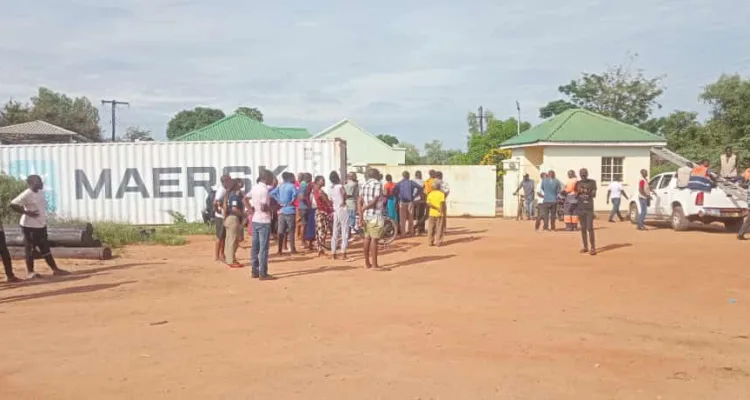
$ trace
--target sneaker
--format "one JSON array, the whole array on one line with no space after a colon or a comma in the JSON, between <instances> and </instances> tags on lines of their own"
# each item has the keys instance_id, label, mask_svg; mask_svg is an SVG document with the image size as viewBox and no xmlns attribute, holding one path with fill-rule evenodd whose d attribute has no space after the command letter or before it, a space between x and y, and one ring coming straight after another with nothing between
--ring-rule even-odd
<instances>
[{"instance_id":1,"label":"sneaker","mask_svg":"<svg viewBox=\"0 0 750 400\"><path fill-rule=\"evenodd\" d=\"M42 275L38 273L34 272L30 272L32 273L29 273L26 279L26 280L30 280L41 279L42 277Z\"/></svg>"},{"instance_id":2,"label":"sneaker","mask_svg":"<svg viewBox=\"0 0 750 400\"><path fill-rule=\"evenodd\" d=\"M71 275L71 272L61 269L57 269L53 271L53 275L56 276L66 276Z\"/></svg>"},{"instance_id":3,"label":"sneaker","mask_svg":"<svg viewBox=\"0 0 750 400\"><path fill-rule=\"evenodd\" d=\"M271 275L264 275L259 277L260 280L263 281L277 280L277 278Z\"/></svg>"}]
</instances>

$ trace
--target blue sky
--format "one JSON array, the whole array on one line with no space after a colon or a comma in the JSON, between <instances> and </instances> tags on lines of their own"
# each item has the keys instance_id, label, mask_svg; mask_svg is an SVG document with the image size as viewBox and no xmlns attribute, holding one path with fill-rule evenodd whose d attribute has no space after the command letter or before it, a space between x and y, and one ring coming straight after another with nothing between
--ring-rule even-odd
<instances>
[{"instance_id":1,"label":"blue sky","mask_svg":"<svg viewBox=\"0 0 750 400\"><path fill-rule=\"evenodd\" d=\"M163 138L168 120L178 111L199 105L222 108L226 113L243 104L261 108L269 125L303 126L315 133L347 116L372 133L389 133L418 146L437 138L448 147L465 146L466 113L482 105L500 117L516 115L515 100L521 103L523 119L538 123L538 107L559 97L556 88L584 72L596 72L628 60L628 54L639 53L636 65L650 75L666 75L662 114L676 109L706 111L697 98L701 88L724 72L750 76L750 2L746 0L633 0L626 2L595 0L528 0L521 2L479 0L467 3L442 0L357 2L338 0L295 1L183 0L38 0L3 2L0 18L0 98L28 99L40 84L72 95L86 95L97 105L102 98L130 101L131 105L118 113L118 130L135 124L152 130L156 138ZM109 131L109 109L100 106L102 125Z\"/></svg>"}]
</instances>

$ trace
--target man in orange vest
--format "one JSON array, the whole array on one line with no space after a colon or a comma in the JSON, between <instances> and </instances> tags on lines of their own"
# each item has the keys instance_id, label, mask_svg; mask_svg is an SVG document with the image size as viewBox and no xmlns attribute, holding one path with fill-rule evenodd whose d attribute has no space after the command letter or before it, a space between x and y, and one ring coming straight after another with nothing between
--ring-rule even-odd
<instances>
[{"instance_id":1,"label":"man in orange vest","mask_svg":"<svg viewBox=\"0 0 750 400\"><path fill-rule=\"evenodd\" d=\"M563 208L564 213L563 217L566 227L565 231L574 231L577 229L579 217L576 211L576 207L578 202L575 191L575 187L578 180L574 170L568 170L568 180L564 187L563 194L565 196L564 209Z\"/></svg>"},{"instance_id":2,"label":"man in orange vest","mask_svg":"<svg viewBox=\"0 0 750 400\"><path fill-rule=\"evenodd\" d=\"M713 185L713 181L711 177L709 170L709 164L708 160L704 159L700 161L700 163L694 166L691 172L687 188L693 190L707 191L711 191Z\"/></svg>"}]
</instances>

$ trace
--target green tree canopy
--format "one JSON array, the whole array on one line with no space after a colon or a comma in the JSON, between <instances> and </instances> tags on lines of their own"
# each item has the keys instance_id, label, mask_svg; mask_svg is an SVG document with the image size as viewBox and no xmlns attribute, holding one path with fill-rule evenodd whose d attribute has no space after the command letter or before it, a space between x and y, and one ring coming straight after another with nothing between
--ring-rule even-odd
<instances>
[{"instance_id":1,"label":"green tree canopy","mask_svg":"<svg viewBox=\"0 0 750 400\"><path fill-rule=\"evenodd\" d=\"M40 87L36 96L32 97L29 104L24 104L11 100L5 105L0 113L0 125L4 126L39 120L70 130L95 141L101 141L101 129L98 109L85 97L78 97L72 98L64 94L56 92L44 87Z\"/></svg>"},{"instance_id":2,"label":"green tree canopy","mask_svg":"<svg viewBox=\"0 0 750 400\"><path fill-rule=\"evenodd\" d=\"M244 107L238 107L234 113L237 114L242 114L247 116L257 121L262 122L264 121L264 117L262 112L258 108Z\"/></svg>"},{"instance_id":3,"label":"green tree canopy","mask_svg":"<svg viewBox=\"0 0 750 400\"><path fill-rule=\"evenodd\" d=\"M167 128L167 139L173 139L179 137L187 133L211 124L225 117L224 111L217 109L202 107L197 107L192 110L184 110L177 113L169 122Z\"/></svg>"},{"instance_id":4,"label":"green tree canopy","mask_svg":"<svg viewBox=\"0 0 750 400\"><path fill-rule=\"evenodd\" d=\"M122 141L131 142L135 142L136 140L141 141L153 141L150 131L136 126L131 126L126 129L126 134L123 136Z\"/></svg>"},{"instance_id":5,"label":"green tree canopy","mask_svg":"<svg viewBox=\"0 0 750 400\"><path fill-rule=\"evenodd\" d=\"M379 134L375 136L382 141L390 146L394 146L400 144L399 139L394 136L387 134Z\"/></svg>"},{"instance_id":6,"label":"green tree canopy","mask_svg":"<svg viewBox=\"0 0 750 400\"><path fill-rule=\"evenodd\" d=\"M583 108L621 121L633 125L640 125L649 119L654 109L662 108L657 100L664 90L662 83L663 77L646 77L642 70L632 70L627 64L607 69L604 73L583 73L581 78L558 87L558 91L567 97L567 100L556 100L549 103L540 109L540 118L546 118L551 117L571 108Z\"/></svg>"}]
</instances>

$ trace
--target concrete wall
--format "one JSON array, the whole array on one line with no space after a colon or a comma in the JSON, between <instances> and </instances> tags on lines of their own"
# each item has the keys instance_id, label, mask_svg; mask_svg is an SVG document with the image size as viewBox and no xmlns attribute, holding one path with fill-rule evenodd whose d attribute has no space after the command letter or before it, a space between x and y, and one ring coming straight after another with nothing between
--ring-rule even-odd
<instances>
[{"instance_id":1,"label":"concrete wall","mask_svg":"<svg viewBox=\"0 0 750 400\"><path fill-rule=\"evenodd\" d=\"M428 176L427 172L432 169L442 171L444 180L450 185L450 194L447 200L447 208L448 216L454 217L461 216L484 217L495 217L496 211L496 166L464 165L422 165L390 166L372 166L379 169L383 175L389 174L393 176L394 181L400 180L403 171L409 171L413 178L415 171L421 171L425 180Z\"/></svg>"},{"instance_id":2,"label":"concrete wall","mask_svg":"<svg viewBox=\"0 0 750 400\"><path fill-rule=\"evenodd\" d=\"M348 165L362 165L371 164L394 165L403 165L405 162L405 149L391 147L367 132L365 132L349 122L345 122L331 131L317 138L339 138L347 141L347 161Z\"/></svg>"}]
</instances>

